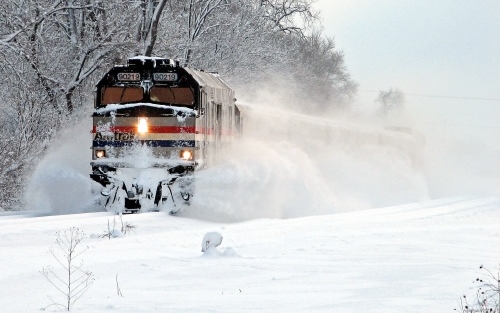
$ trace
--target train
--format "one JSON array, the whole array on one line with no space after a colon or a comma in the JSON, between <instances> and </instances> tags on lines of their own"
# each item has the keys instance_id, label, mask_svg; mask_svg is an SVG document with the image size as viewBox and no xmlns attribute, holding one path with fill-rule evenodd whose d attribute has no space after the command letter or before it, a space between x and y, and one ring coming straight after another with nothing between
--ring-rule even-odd
<instances>
[{"instance_id":1,"label":"train","mask_svg":"<svg viewBox=\"0 0 500 313\"><path fill-rule=\"evenodd\" d=\"M92 154L90 178L101 185L102 205L105 210L120 213L135 213L141 211L167 211L173 215L188 206L195 190L194 173L215 163L223 146L237 138L242 130L242 113L236 102L235 91L218 74L181 66L178 60L156 57L136 56L128 59L126 65L115 65L96 84L92 132Z\"/></svg>"},{"instance_id":2,"label":"train","mask_svg":"<svg viewBox=\"0 0 500 313\"><path fill-rule=\"evenodd\" d=\"M285 110L270 106L243 103L239 103L240 109L245 112L245 123L244 132L246 137L252 137L277 141L286 141L304 150L313 153L322 153L326 151L351 154L355 157L365 147L383 147L406 159L411 167L416 171L421 171L424 165L425 138L422 133L410 127L391 125L380 125L380 123L362 123L343 118L316 116L298 113L291 110Z\"/></svg>"}]
</instances>

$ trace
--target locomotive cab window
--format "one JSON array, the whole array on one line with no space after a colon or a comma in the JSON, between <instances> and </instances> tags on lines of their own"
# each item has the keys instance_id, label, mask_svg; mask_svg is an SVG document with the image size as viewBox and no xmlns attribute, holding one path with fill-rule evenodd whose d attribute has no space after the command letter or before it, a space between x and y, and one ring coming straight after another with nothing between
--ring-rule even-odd
<instances>
[{"instance_id":1,"label":"locomotive cab window","mask_svg":"<svg viewBox=\"0 0 500 313\"><path fill-rule=\"evenodd\" d=\"M158 86L154 86L149 89L150 95L150 99L155 102L176 104L183 105L187 105L191 106L194 104L195 100L194 94L192 89L187 87L178 87Z\"/></svg>"},{"instance_id":2,"label":"locomotive cab window","mask_svg":"<svg viewBox=\"0 0 500 313\"><path fill-rule=\"evenodd\" d=\"M103 88L101 92L101 104L103 105L120 103L124 103L137 102L142 100L144 92L143 88L139 86L127 86L122 87L108 86Z\"/></svg>"}]
</instances>

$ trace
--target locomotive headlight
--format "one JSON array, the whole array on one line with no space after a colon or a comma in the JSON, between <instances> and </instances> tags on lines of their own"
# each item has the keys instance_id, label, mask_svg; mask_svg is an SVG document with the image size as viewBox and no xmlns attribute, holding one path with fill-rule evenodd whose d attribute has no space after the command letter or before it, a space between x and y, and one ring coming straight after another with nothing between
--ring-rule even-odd
<instances>
[{"instance_id":1,"label":"locomotive headlight","mask_svg":"<svg viewBox=\"0 0 500 313\"><path fill-rule=\"evenodd\" d=\"M96 150L95 154L96 158L101 158L105 157L105 150Z\"/></svg>"},{"instance_id":2,"label":"locomotive headlight","mask_svg":"<svg viewBox=\"0 0 500 313\"><path fill-rule=\"evenodd\" d=\"M147 118L141 117L138 120L138 124L137 129L138 127L138 133L143 134L148 132L148 127Z\"/></svg>"},{"instance_id":3,"label":"locomotive headlight","mask_svg":"<svg viewBox=\"0 0 500 313\"><path fill-rule=\"evenodd\" d=\"M180 154L180 158L184 160L191 160L193 156L192 151L188 150L181 150Z\"/></svg>"}]
</instances>

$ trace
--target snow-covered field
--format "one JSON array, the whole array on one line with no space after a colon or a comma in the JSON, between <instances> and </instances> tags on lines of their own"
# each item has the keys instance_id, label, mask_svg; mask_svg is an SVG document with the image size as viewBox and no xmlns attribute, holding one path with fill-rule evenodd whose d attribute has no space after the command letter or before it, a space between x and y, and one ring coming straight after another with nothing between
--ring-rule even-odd
<instances>
[{"instance_id":1,"label":"snow-covered field","mask_svg":"<svg viewBox=\"0 0 500 313\"><path fill-rule=\"evenodd\" d=\"M500 198L487 197L471 199L457 198L345 213L289 219L258 219L236 223L214 223L191 218L173 217L161 212L125 216L124 221L136 226L136 230L118 238L101 238L113 216L103 213L35 217L31 216L9 216L0 219L0 272L0 302L2 312L34 312L50 304L49 295L55 301L62 301L61 296L39 272L48 264L60 269L48 249L54 245L54 232L77 226L89 236L85 242L89 249L82 255L85 269L94 273L95 281L88 291L74 306L74 312L249 312L452 312L462 294L470 294L479 264L495 267L500 259ZM224 238L216 253L201 253L201 242L205 232L218 231ZM122 295L118 296L116 279Z\"/></svg>"},{"instance_id":2,"label":"snow-covered field","mask_svg":"<svg viewBox=\"0 0 500 313\"><path fill-rule=\"evenodd\" d=\"M382 312L452 312L463 294L474 295L473 282L480 264L497 272L500 262L500 208L498 147L458 145L435 132L432 138L426 137L426 152L423 164L415 164L409 155L385 145L324 144L316 128L298 138L249 138L226 153L220 164L201 173L197 180L197 192L190 207L175 217L162 212L125 215L123 221L135 226L134 230L115 238L102 237L114 220L120 229L119 217L96 210L90 191L92 185L88 176L90 126L84 123L72 130L58 141L35 171L28 191L26 212L0 213L0 312L59 311L52 303L64 303L64 298L40 272L50 264L56 272L63 269L49 252L50 246L57 250L55 233L77 227L88 236L82 244L89 249L81 255L84 269L93 272L95 281L71 310L81 312ZM209 232L219 232L224 238L218 249L201 252L203 236Z\"/></svg>"}]
</instances>

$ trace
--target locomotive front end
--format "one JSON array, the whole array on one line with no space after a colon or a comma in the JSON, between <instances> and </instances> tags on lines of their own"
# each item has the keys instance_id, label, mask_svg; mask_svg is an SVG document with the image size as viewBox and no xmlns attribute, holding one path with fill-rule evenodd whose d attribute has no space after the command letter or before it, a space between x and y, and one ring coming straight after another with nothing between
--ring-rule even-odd
<instances>
[{"instance_id":1,"label":"locomotive front end","mask_svg":"<svg viewBox=\"0 0 500 313\"><path fill-rule=\"evenodd\" d=\"M188 202L193 193L192 176L195 169L204 163L198 151L204 143L196 140L199 115L200 84L188 73L176 63L168 59L138 57L130 59L127 66L116 66L106 74L97 86L95 108L93 115L92 168L91 178L103 187L101 193L104 197L104 209L120 212L131 213L141 210L158 210L169 202L169 212L175 213Z\"/></svg>"}]
</instances>

